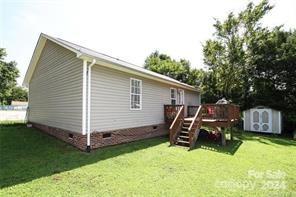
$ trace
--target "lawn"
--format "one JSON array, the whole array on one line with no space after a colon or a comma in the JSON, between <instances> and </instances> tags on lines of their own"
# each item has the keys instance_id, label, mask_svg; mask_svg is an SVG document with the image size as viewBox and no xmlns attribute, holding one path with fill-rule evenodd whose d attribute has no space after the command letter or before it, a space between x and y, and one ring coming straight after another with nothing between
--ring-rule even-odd
<instances>
[{"instance_id":1,"label":"lawn","mask_svg":"<svg viewBox=\"0 0 296 197\"><path fill-rule=\"evenodd\" d=\"M167 138L157 138L139 141L127 144L114 146L92 151L90 154L79 151L73 147L31 128L26 128L24 124L1 124L0 129L0 146L1 160L0 184L1 188L0 196L50 196L194 196L219 196L223 195L236 196L254 195L259 196L296 196L296 141L274 136L249 133L236 132L233 142L224 147L208 142L199 142L197 148L191 151L178 147L170 147Z\"/></svg>"}]
</instances>

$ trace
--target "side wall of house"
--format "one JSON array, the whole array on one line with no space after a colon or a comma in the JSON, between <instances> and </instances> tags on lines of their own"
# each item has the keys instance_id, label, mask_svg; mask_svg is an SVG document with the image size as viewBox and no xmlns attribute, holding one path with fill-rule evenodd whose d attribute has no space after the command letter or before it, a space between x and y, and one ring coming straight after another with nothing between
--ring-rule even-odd
<instances>
[{"instance_id":1,"label":"side wall of house","mask_svg":"<svg viewBox=\"0 0 296 197\"><path fill-rule=\"evenodd\" d=\"M146 126L151 125L164 124L164 104L170 104L170 89L172 86L152 80L119 71L99 65L96 65L92 67L91 116L91 129L96 132L113 130ZM130 110L130 78L133 78L142 80L142 110ZM199 93L185 90L185 105L198 105L200 101Z\"/></svg>"},{"instance_id":2,"label":"side wall of house","mask_svg":"<svg viewBox=\"0 0 296 197\"><path fill-rule=\"evenodd\" d=\"M38 62L29 85L29 113L28 120L31 122L71 131L77 133L81 133L82 115L82 60L76 58L76 54L48 40L45 45Z\"/></svg>"}]
</instances>

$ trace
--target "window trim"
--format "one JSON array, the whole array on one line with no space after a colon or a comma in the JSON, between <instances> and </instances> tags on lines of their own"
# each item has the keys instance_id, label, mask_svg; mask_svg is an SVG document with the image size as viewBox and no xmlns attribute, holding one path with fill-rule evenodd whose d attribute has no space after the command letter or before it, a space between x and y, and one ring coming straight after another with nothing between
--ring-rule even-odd
<instances>
[{"instance_id":1,"label":"window trim","mask_svg":"<svg viewBox=\"0 0 296 197\"><path fill-rule=\"evenodd\" d=\"M172 100L175 100L175 105L177 105L177 88L170 88L170 100L170 104L173 105L172 102ZM176 98L172 98L172 91L171 90L174 90L175 94L174 93L175 97Z\"/></svg>"},{"instance_id":2,"label":"window trim","mask_svg":"<svg viewBox=\"0 0 296 197\"><path fill-rule=\"evenodd\" d=\"M134 78L130 78L130 91L129 95L130 99L129 100L130 110L134 111L135 109L135 111L140 110L142 110L142 80ZM132 108L132 103L131 105L132 98L132 94L137 95L141 96L140 97L140 108ZM141 82L140 83L140 94L138 94L132 93L132 82L133 80Z\"/></svg>"}]
</instances>

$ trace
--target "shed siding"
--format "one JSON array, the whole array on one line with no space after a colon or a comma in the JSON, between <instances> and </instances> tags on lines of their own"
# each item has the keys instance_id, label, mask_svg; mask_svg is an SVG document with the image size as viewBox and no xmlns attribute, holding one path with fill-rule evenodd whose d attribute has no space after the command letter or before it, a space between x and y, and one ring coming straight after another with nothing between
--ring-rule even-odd
<instances>
[{"instance_id":1,"label":"shed siding","mask_svg":"<svg viewBox=\"0 0 296 197\"><path fill-rule=\"evenodd\" d=\"M172 86L148 79L119 71L98 65L94 65L92 69L91 112L91 129L95 131L104 131L144 126L164 123L164 104L170 104L170 89ZM142 80L142 110L130 110L130 78L133 78ZM199 104L199 94L185 90L185 104L195 105Z\"/></svg>"},{"instance_id":2,"label":"shed siding","mask_svg":"<svg viewBox=\"0 0 296 197\"><path fill-rule=\"evenodd\" d=\"M276 110L272 110L272 129L273 133L280 133L280 130L279 125L280 127L279 123L280 125L279 120L279 112Z\"/></svg>"},{"instance_id":3,"label":"shed siding","mask_svg":"<svg viewBox=\"0 0 296 197\"><path fill-rule=\"evenodd\" d=\"M45 45L29 85L29 121L75 132L81 132L82 112L82 60L76 58L76 54L48 40Z\"/></svg>"},{"instance_id":4,"label":"shed siding","mask_svg":"<svg viewBox=\"0 0 296 197\"><path fill-rule=\"evenodd\" d=\"M272 133L275 133L280 134L281 132L282 122L281 122L282 120L280 116L279 115L280 112L276 110L269 108L264 108L266 109L270 109L271 111L271 119L272 125L271 130L272 128ZM252 109L245 110L244 113L245 114L244 119L244 130L250 131L251 129L251 114L250 110L253 109L257 109L255 108L250 108Z\"/></svg>"},{"instance_id":5,"label":"shed siding","mask_svg":"<svg viewBox=\"0 0 296 197\"><path fill-rule=\"evenodd\" d=\"M243 111L245 112L244 123L245 130L249 131L250 129L251 131L251 119L250 114L251 116L250 111L251 110L245 110L247 111Z\"/></svg>"}]
</instances>

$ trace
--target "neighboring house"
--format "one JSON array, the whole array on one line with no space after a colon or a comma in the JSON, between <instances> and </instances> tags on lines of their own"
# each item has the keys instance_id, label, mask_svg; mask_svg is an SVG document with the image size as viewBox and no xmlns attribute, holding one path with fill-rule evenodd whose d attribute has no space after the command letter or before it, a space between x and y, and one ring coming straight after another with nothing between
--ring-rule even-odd
<instances>
[{"instance_id":1,"label":"neighboring house","mask_svg":"<svg viewBox=\"0 0 296 197\"><path fill-rule=\"evenodd\" d=\"M282 115L280 111L263 106L257 106L244 111L243 110L244 122L244 130L249 131L261 132L266 133L273 133L280 134L282 131L283 124L282 123Z\"/></svg>"},{"instance_id":2,"label":"neighboring house","mask_svg":"<svg viewBox=\"0 0 296 197\"><path fill-rule=\"evenodd\" d=\"M34 126L83 150L132 141L157 136L169 134L164 122L164 104L200 105L200 93L196 88L173 79L106 55L94 51L58 38L54 38L47 35L41 34L33 54L23 85L29 88L29 99L28 120Z\"/></svg>"}]
</instances>

